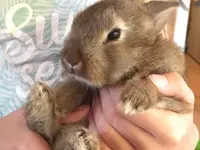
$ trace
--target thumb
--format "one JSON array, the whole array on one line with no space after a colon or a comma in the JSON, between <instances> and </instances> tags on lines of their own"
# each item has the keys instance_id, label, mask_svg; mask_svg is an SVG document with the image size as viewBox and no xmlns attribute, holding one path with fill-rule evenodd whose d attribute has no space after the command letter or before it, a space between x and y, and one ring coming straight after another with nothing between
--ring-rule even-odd
<instances>
[{"instance_id":1,"label":"thumb","mask_svg":"<svg viewBox=\"0 0 200 150\"><path fill-rule=\"evenodd\" d=\"M161 75L153 74L148 77L151 79L151 80L157 87L160 93L167 96L172 96L182 100L184 100L190 103L194 103L194 95L193 93L184 80L179 74L175 72L170 72L172 73L168 73Z\"/></svg>"},{"instance_id":2,"label":"thumb","mask_svg":"<svg viewBox=\"0 0 200 150\"><path fill-rule=\"evenodd\" d=\"M90 111L90 106L88 105L83 105L79 107L74 110L74 111L67 115L66 116L65 118L59 118L59 122L62 124L64 124L76 122L80 120L88 115Z\"/></svg>"}]
</instances>

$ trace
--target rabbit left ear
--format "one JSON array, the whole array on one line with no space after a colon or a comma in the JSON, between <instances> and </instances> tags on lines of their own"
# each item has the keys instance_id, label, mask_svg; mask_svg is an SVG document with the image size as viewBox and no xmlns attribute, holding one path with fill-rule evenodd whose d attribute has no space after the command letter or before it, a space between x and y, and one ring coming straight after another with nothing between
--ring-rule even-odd
<instances>
[{"instance_id":1,"label":"rabbit left ear","mask_svg":"<svg viewBox=\"0 0 200 150\"><path fill-rule=\"evenodd\" d=\"M148 10L154 13L155 15L155 27L158 33L159 32L160 32L166 24L168 21L170 17L177 8L179 5L179 3L177 2L161 1L150 1L152 2L143 3L142 6L143 6Z\"/></svg>"}]
</instances>

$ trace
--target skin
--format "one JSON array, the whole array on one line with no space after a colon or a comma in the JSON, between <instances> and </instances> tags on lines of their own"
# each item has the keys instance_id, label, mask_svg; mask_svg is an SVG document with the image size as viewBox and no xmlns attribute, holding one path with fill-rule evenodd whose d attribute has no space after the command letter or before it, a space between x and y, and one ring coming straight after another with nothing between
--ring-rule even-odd
<instances>
[{"instance_id":1,"label":"skin","mask_svg":"<svg viewBox=\"0 0 200 150\"><path fill-rule=\"evenodd\" d=\"M101 90L101 104L97 99L94 114L94 118L89 128L93 131L100 133L101 139L112 149L122 150L123 149L151 150L191 150L195 148L198 138L198 132L196 127L193 122L193 115L192 113L184 115L177 114L167 111L155 109L151 109L145 113L136 115L129 117L123 115L123 114L116 112L116 106L119 102L119 97L120 91L124 88L119 87L117 88L109 88ZM156 82L160 87L158 87L159 91L164 94L170 96L175 96L192 104L194 104L194 96L192 92L181 77L176 73L165 74L165 78L162 76L156 76ZM164 87L162 87L163 84L168 84ZM129 141L130 143L126 142Z\"/></svg>"},{"instance_id":2,"label":"skin","mask_svg":"<svg viewBox=\"0 0 200 150\"><path fill-rule=\"evenodd\" d=\"M101 150L108 150L112 149L119 150L125 149L129 150L155 150L190 150L194 149L198 140L198 132L196 127L193 122L193 113L185 115L177 114L167 111L155 109L151 109L147 112L129 117L124 116L121 112L115 112L119 99L120 92L124 87L117 87L113 88L107 87L109 88L102 89L100 94L99 101L96 102L92 115L90 115L90 125L89 130L97 132L100 136L101 140ZM29 130L26 124L23 108L7 116L0 120L0 143L1 149L8 150L49 150L48 146L42 138L35 133ZM154 76L154 80L156 80L157 86L160 92L166 95L175 96L194 104L194 95L182 78L176 73L170 73L163 76ZM60 122L65 123L76 121L88 114L90 108L87 106L82 106L75 111L68 117L64 120L60 120ZM165 87L161 86L165 83Z\"/></svg>"}]
</instances>

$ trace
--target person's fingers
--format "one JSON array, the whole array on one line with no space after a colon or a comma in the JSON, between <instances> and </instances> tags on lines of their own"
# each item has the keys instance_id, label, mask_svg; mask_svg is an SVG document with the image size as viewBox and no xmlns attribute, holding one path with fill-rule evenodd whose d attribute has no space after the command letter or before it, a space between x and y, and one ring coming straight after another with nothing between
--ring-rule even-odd
<instances>
[{"instance_id":1,"label":"person's fingers","mask_svg":"<svg viewBox=\"0 0 200 150\"><path fill-rule=\"evenodd\" d=\"M168 145L173 145L179 143L182 137L188 129L188 128L191 124L193 119L192 114L181 115L168 111L161 110L157 109L149 109L148 111L142 114L138 114L131 116L126 116L122 114L123 116L134 124L145 130L154 136L154 137L162 146L163 144ZM108 88L110 95L110 100L112 100L116 108L120 100L120 96L122 88L123 87L112 87ZM112 112L111 110L108 112Z\"/></svg>"},{"instance_id":2,"label":"person's fingers","mask_svg":"<svg viewBox=\"0 0 200 150\"><path fill-rule=\"evenodd\" d=\"M112 126L121 134L122 134L124 138L126 138L132 145L136 147L136 149L141 149L145 150L148 149L152 149L156 148L157 150L161 149L161 146L155 141L154 137L139 127L133 124L129 121L123 117L119 115L116 111L116 108L113 103L108 89L104 88L105 89L102 89L100 93L101 97L101 101L103 112L103 113L105 116L105 117L110 124Z\"/></svg>"},{"instance_id":3,"label":"person's fingers","mask_svg":"<svg viewBox=\"0 0 200 150\"><path fill-rule=\"evenodd\" d=\"M50 148L46 141L38 134L29 129L26 122L26 118L24 108L21 108L4 117L1 119L0 120L0 134L1 132L0 141L0 149L4 150L13 149L28 150L26 149L33 150L50 150Z\"/></svg>"},{"instance_id":4,"label":"person's fingers","mask_svg":"<svg viewBox=\"0 0 200 150\"><path fill-rule=\"evenodd\" d=\"M104 141L99 138L100 148L102 150L111 150L111 149ZM96 125L94 121L92 121L91 123L90 121L89 127L90 128L88 128L90 132L97 133L98 133L98 131L96 127ZM91 119L93 120L92 117Z\"/></svg>"},{"instance_id":5,"label":"person's fingers","mask_svg":"<svg viewBox=\"0 0 200 150\"><path fill-rule=\"evenodd\" d=\"M110 150L112 149L108 147L106 143L101 140L100 143L100 150Z\"/></svg>"},{"instance_id":6,"label":"person's fingers","mask_svg":"<svg viewBox=\"0 0 200 150\"><path fill-rule=\"evenodd\" d=\"M184 136L182 140L179 145L174 148L171 149L173 150L194 150L197 144L199 137L199 135L197 127L193 124L190 126L190 128L186 134Z\"/></svg>"},{"instance_id":7,"label":"person's fingers","mask_svg":"<svg viewBox=\"0 0 200 150\"><path fill-rule=\"evenodd\" d=\"M171 144L179 143L182 137L188 129L188 127L192 124L193 116L192 114L187 114L183 115L177 114L174 113L161 110L153 109L149 109L148 112L141 115L135 115L130 117L124 116L142 128L145 129L152 134L162 143ZM194 95L190 89L180 75L176 73L172 72L161 76L162 75L152 75L152 77L150 77L158 87L158 90L163 94L169 96L175 96L180 99L186 100L192 104L194 101ZM111 87L110 89L109 87L110 93L112 98L110 99L114 100L115 105L117 106L120 100L120 96L122 89L122 87L114 87L116 88ZM148 121L148 124L144 123Z\"/></svg>"},{"instance_id":8,"label":"person's fingers","mask_svg":"<svg viewBox=\"0 0 200 150\"><path fill-rule=\"evenodd\" d=\"M67 118L59 118L59 122L62 124L65 124L79 121L80 120L89 114L90 108L90 106L88 105L83 105L79 107L72 112L67 116L65 117Z\"/></svg>"},{"instance_id":9,"label":"person's fingers","mask_svg":"<svg viewBox=\"0 0 200 150\"><path fill-rule=\"evenodd\" d=\"M149 76L149 77L154 84L158 87L159 92L163 94L164 95L169 96L173 96L178 98L182 100L184 100L192 104L194 103L194 95L192 91L188 86L181 76L178 73L174 72L170 72L172 73L168 73L161 75L153 74ZM120 100L120 96L123 89L123 86L118 86L114 87L108 87L113 91L111 92L110 92L113 99L116 100L117 103L117 105Z\"/></svg>"},{"instance_id":10,"label":"person's fingers","mask_svg":"<svg viewBox=\"0 0 200 150\"><path fill-rule=\"evenodd\" d=\"M105 117L100 103L100 99L98 98L95 105L94 112L94 119L96 126L97 129L99 134L102 139L111 149L122 150L126 149L127 150L134 150L133 146L117 132L107 121Z\"/></svg>"},{"instance_id":11,"label":"person's fingers","mask_svg":"<svg viewBox=\"0 0 200 150\"><path fill-rule=\"evenodd\" d=\"M192 91L188 86L181 76L178 73L174 72L170 72L172 73L167 73L163 75L159 75L153 74L149 76L151 80L158 88L159 92L167 96L173 96L179 98L180 100L184 100L192 104L194 103L194 95Z\"/></svg>"},{"instance_id":12,"label":"person's fingers","mask_svg":"<svg viewBox=\"0 0 200 150\"><path fill-rule=\"evenodd\" d=\"M38 134L34 132L28 133L27 131L27 135L21 143L17 143L20 145L19 148L21 150L28 150L26 149L33 150L51 150L51 149L47 142Z\"/></svg>"},{"instance_id":13,"label":"person's fingers","mask_svg":"<svg viewBox=\"0 0 200 150\"><path fill-rule=\"evenodd\" d=\"M172 112L163 110L155 109L149 109L148 111L140 115L128 116L123 116L129 120L133 123L144 129L151 134L152 134L157 141L159 143L162 145L169 146L173 146L180 143L181 140L184 135L188 130L189 126L193 123L192 118L193 118L191 114L182 115L176 114Z\"/></svg>"}]
</instances>

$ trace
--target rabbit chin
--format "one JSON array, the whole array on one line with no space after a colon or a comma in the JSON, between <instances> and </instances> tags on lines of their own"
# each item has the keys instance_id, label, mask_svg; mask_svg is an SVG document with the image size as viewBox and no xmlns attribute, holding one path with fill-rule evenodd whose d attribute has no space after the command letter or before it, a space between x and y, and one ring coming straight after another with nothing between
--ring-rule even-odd
<instances>
[{"instance_id":1,"label":"rabbit chin","mask_svg":"<svg viewBox=\"0 0 200 150\"><path fill-rule=\"evenodd\" d=\"M87 79L83 77L79 76L75 74L68 74L69 76L75 78L76 80L86 84L87 85L94 88L101 88L103 85L100 83L92 81L90 81Z\"/></svg>"}]
</instances>

